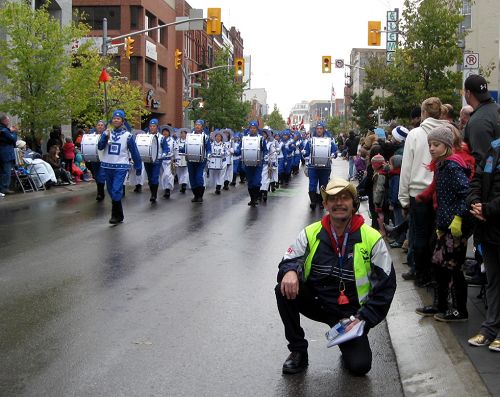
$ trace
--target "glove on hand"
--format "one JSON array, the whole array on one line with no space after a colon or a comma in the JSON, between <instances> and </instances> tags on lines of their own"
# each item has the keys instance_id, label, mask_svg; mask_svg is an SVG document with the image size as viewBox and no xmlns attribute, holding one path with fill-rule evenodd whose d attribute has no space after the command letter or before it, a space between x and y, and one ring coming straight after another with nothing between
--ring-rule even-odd
<instances>
[{"instance_id":1,"label":"glove on hand","mask_svg":"<svg viewBox=\"0 0 500 397\"><path fill-rule=\"evenodd\" d=\"M455 215L449 227L452 235L454 238L458 238L462 236L462 217Z\"/></svg>"}]
</instances>

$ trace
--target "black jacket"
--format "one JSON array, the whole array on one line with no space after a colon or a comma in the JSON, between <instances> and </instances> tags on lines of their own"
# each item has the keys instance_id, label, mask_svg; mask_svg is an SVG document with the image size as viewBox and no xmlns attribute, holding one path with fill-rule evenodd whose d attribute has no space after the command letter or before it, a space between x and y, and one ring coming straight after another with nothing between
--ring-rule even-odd
<instances>
[{"instance_id":1,"label":"black jacket","mask_svg":"<svg viewBox=\"0 0 500 397\"><path fill-rule=\"evenodd\" d=\"M481 104L471 115L471 117L465 127L464 134L464 141L468 144L472 154L476 160L476 164L480 164L485 157L490 147L491 141L500 138L500 116L498 112L498 106L495 102L490 101Z\"/></svg>"},{"instance_id":2,"label":"black jacket","mask_svg":"<svg viewBox=\"0 0 500 397\"><path fill-rule=\"evenodd\" d=\"M357 151L360 139L353 134L350 134L348 139L346 140L345 145L346 148L349 156L355 156L357 155Z\"/></svg>"},{"instance_id":3,"label":"black jacket","mask_svg":"<svg viewBox=\"0 0 500 397\"><path fill-rule=\"evenodd\" d=\"M482 203L483 213L486 222L476 221L475 240L481 242L486 242L491 244L500 245L500 139L496 139L491 144L485 158L476 169L476 173L470 184L470 190L466 201L468 205Z\"/></svg>"}]
</instances>

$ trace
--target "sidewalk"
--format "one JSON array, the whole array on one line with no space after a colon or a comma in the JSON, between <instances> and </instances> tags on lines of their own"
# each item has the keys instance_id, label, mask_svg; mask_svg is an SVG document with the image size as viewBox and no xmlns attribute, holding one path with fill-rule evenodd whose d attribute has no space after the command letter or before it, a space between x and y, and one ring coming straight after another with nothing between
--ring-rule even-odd
<instances>
[{"instance_id":1,"label":"sidewalk","mask_svg":"<svg viewBox=\"0 0 500 397\"><path fill-rule=\"evenodd\" d=\"M0 207L6 208L8 206L27 202L43 198L45 199L49 197L56 198L66 195L69 196L75 195L86 192L96 190L95 182L93 180L89 182L82 182L72 185L54 186L47 190L43 190L25 193L21 192L15 194L7 195L3 197L0 197Z\"/></svg>"}]
</instances>

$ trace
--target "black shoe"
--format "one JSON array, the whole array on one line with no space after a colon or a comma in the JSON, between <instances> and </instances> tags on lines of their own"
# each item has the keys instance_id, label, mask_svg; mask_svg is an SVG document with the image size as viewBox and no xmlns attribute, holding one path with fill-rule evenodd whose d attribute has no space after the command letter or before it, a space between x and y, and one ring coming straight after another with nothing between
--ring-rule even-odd
<instances>
[{"instance_id":1,"label":"black shoe","mask_svg":"<svg viewBox=\"0 0 500 397\"><path fill-rule=\"evenodd\" d=\"M262 192L261 196L264 203L268 202L267 201L267 196L268 192L266 191L262 191Z\"/></svg>"},{"instance_id":2,"label":"black shoe","mask_svg":"<svg viewBox=\"0 0 500 397\"><path fill-rule=\"evenodd\" d=\"M223 190L227 190L225 191L229 190L229 181L224 181L224 182Z\"/></svg>"},{"instance_id":3,"label":"black shoe","mask_svg":"<svg viewBox=\"0 0 500 397\"><path fill-rule=\"evenodd\" d=\"M426 278L418 278L416 275L416 279L414 281L415 286L419 288L423 288L431 286L433 282L432 279Z\"/></svg>"},{"instance_id":4,"label":"black shoe","mask_svg":"<svg viewBox=\"0 0 500 397\"><path fill-rule=\"evenodd\" d=\"M465 275L465 279L467 282L469 286L483 286L487 284L487 282L486 273L480 273L477 275L473 276L469 276Z\"/></svg>"},{"instance_id":5,"label":"black shoe","mask_svg":"<svg viewBox=\"0 0 500 397\"><path fill-rule=\"evenodd\" d=\"M165 199L169 199L170 197L170 189L165 189L165 192L163 196Z\"/></svg>"},{"instance_id":6,"label":"black shoe","mask_svg":"<svg viewBox=\"0 0 500 397\"><path fill-rule=\"evenodd\" d=\"M413 271L409 271L407 272L402 274L402 278L407 281L414 280L415 280L416 276L416 275Z\"/></svg>"},{"instance_id":7,"label":"black shoe","mask_svg":"<svg viewBox=\"0 0 500 397\"><path fill-rule=\"evenodd\" d=\"M454 309L450 309L443 313L438 313L434 315L434 319L441 322L464 322L468 320L468 313L460 313L458 310Z\"/></svg>"},{"instance_id":8,"label":"black shoe","mask_svg":"<svg viewBox=\"0 0 500 397\"><path fill-rule=\"evenodd\" d=\"M421 308L418 308L414 311L418 314L425 317L435 316L437 314L441 312L437 307L432 305L428 305Z\"/></svg>"},{"instance_id":9,"label":"black shoe","mask_svg":"<svg viewBox=\"0 0 500 397\"><path fill-rule=\"evenodd\" d=\"M221 193L221 185L216 185L216 189L215 194L220 195Z\"/></svg>"},{"instance_id":10,"label":"black shoe","mask_svg":"<svg viewBox=\"0 0 500 397\"><path fill-rule=\"evenodd\" d=\"M133 191L137 193L141 193L142 191L142 185L138 184L135 187L135 189Z\"/></svg>"},{"instance_id":11,"label":"black shoe","mask_svg":"<svg viewBox=\"0 0 500 397\"><path fill-rule=\"evenodd\" d=\"M283 374L295 374L303 371L307 368L308 364L308 356L307 352L303 353L299 352L291 352L285 361L283 365L282 370Z\"/></svg>"},{"instance_id":12,"label":"black shoe","mask_svg":"<svg viewBox=\"0 0 500 397\"><path fill-rule=\"evenodd\" d=\"M185 194L187 185L186 184L182 184L181 186L180 193Z\"/></svg>"}]
</instances>

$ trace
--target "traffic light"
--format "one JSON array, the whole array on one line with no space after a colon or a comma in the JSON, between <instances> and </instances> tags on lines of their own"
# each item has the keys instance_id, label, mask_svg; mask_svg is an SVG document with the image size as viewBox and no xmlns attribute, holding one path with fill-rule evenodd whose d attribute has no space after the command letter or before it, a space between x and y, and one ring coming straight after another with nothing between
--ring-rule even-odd
<instances>
[{"instance_id":1,"label":"traffic light","mask_svg":"<svg viewBox=\"0 0 500 397\"><path fill-rule=\"evenodd\" d=\"M208 8L207 13L207 22L206 33L209 35L220 35L221 33L221 25L222 27L221 18L221 8Z\"/></svg>"},{"instance_id":2,"label":"traffic light","mask_svg":"<svg viewBox=\"0 0 500 397\"><path fill-rule=\"evenodd\" d=\"M322 59L322 73L331 73L331 56L323 56Z\"/></svg>"},{"instance_id":3,"label":"traffic light","mask_svg":"<svg viewBox=\"0 0 500 397\"><path fill-rule=\"evenodd\" d=\"M245 62L244 58L237 58L236 57L234 66L235 72L235 77L237 78L241 78L244 76Z\"/></svg>"},{"instance_id":4,"label":"traffic light","mask_svg":"<svg viewBox=\"0 0 500 397\"><path fill-rule=\"evenodd\" d=\"M182 63L182 52L178 49L176 49L175 52L175 69L179 69L181 67Z\"/></svg>"},{"instance_id":5,"label":"traffic light","mask_svg":"<svg viewBox=\"0 0 500 397\"><path fill-rule=\"evenodd\" d=\"M368 21L368 46L380 46L381 44L381 21Z\"/></svg>"},{"instance_id":6,"label":"traffic light","mask_svg":"<svg viewBox=\"0 0 500 397\"><path fill-rule=\"evenodd\" d=\"M125 48L125 54L128 59L130 59L131 55L132 53L133 55L133 46L132 44L136 41L130 37L126 37L124 40Z\"/></svg>"}]
</instances>

